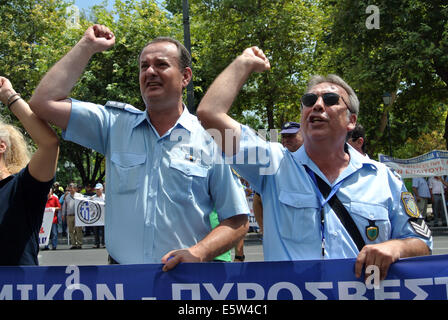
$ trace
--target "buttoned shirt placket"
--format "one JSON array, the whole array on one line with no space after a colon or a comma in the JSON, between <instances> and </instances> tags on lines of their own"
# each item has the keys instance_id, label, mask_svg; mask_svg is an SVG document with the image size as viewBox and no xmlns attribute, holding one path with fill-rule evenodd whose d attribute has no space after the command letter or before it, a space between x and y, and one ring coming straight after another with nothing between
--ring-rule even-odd
<instances>
[{"instance_id":1,"label":"buttoned shirt placket","mask_svg":"<svg viewBox=\"0 0 448 320\"><path fill-rule=\"evenodd\" d=\"M144 256L150 258L153 256L155 241L156 210L157 202L157 198L160 180L160 167L163 154L163 144L165 138L169 133L162 137L160 137L155 129L149 121L148 118L147 127L148 134L145 137L145 146L148 154L146 170L149 171L148 180L147 207L145 211L144 248ZM153 143L150 142L151 138Z\"/></svg>"}]
</instances>

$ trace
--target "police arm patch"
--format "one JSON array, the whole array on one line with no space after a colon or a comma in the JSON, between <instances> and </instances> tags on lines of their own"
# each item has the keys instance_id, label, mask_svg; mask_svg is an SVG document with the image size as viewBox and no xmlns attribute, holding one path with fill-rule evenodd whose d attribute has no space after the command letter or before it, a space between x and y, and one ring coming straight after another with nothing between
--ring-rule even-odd
<instances>
[{"instance_id":1,"label":"police arm patch","mask_svg":"<svg viewBox=\"0 0 448 320\"><path fill-rule=\"evenodd\" d=\"M425 238L429 239L431 236L431 231L427 225L426 224L424 219L422 218L410 218L409 221L410 224L414 230L417 234L422 236Z\"/></svg>"},{"instance_id":2,"label":"police arm patch","mask_svg":"<svg viewBox=\"0 0 448 320\"><path fill-rule=\"evenodd\" d=\"M415 200L411 192L402 192L401 195L401 199L406 213L409 217L414 218L419 218L420 214Z\"/></svg>"}]
</instances>

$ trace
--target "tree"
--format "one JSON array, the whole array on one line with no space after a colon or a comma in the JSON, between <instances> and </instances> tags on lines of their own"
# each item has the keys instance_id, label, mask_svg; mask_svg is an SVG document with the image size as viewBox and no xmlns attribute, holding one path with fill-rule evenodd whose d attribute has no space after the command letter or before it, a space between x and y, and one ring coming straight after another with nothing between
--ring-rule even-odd
<instances>
[{"instance_id":1,"label":"tree","mask_svg":"<svg viewBox=\"0 0 448 320\"><path fill-rule=\"evenodd\" d=\"M270 59L272 68L269 72L254 75L250 77L231 109L232 116L245 123L244 112L252 111L260 117L267 125L266 129L279 128L284 121L298 119L300 112L300 98L311 70L312 50L314 46L320 20L319 13L312 1L288 0L267 1L255 0L210 0L204 1L190 0L192 46L194 65L195 96L197 103L211 83L228 64L247 47L256 45L261 48ZM175 5L176 1L172 1L170 5Z\"/></svg>"},{"instance_id":2,"label":"tree","mask_svg":"<svg viewBox=\"0 0 448 320\"><path fill-rule=\"evenodd\" d=\"M7 5L3 3L0 18L2 25L0 32L0 55L3 63L0 73L11 79L17 91L27 98L31 96L33 90L48 69L64 55L82 36L87 27L94 23L106 24L115 34L117 41L113 48L105 52L94 55L85 71L71 93L72 98L104 104L108 101L121 101L134 105L138 108L145 109L140 94L138 79L138 55L147 41L159 35L178 36L181 32L175 17L169 17L158 6L156 1L115 1L114 11L108 12L104 5L93 6L90 12L81 14L79 21L79 28L66 28L66 22L69 17L66 11L69 4L59 0L44 1L40 0L21 0ZM70 177L81 180L83 185L92 184L104 178L105 173L104 156L75 144L61 139L61 151L58 169L59 175L67 182ZM67 161L76 165L75 175L69 174L63 164Z\"/></svg>"},{"instance_id":3,"label":"tree","mask_svg":"<svg viewBox=\"0 0 448 320\"><path fill-rule=\"evenodd\" d=\"M0 74L9 78L17 92L21 93L22 97L27 100L45 72L68 50L75 40L76 32L66 27L67 17L66 10L69 4L59 0L44 1L40 0L19 0L14 2L0 1L0 23L2 27L0 31L0 57L2 61L0 68ZM8 110L2 109L0 113L8 123L12 123L21 128L20 122L10 115ZM63 176L67 176L64 168L59 160L58 172ZM70 159L65 158L62 151L60 160ZM29 139L30 146L34 147L33 141ZM64 143L61 143L61 150L64 150Z\"/></svg>"},{"instance_id":4,"label":"tree","mask_svg":"<svg viewBox=\"0 0 448 320\"><path fill-rule=\"evenodd\" d=\"M365 13L371 1L347 0L338 1L324 0L320 3L326 14L325 31L317 49L322 70L339 74L356 89L361 102L360 121L366 129L370 145L369 153L374 154L387 150L388 140L385 129L388 114L391 120L391 137L394 148L412 140L417 140L419 135L436 130L443 130L442 116L447 108L448 35L446 31L448 26L448 8L444 1L404 0L377 1L376 5L379 11L378 29L367 29L366 22L373 13ZM392 93L393 102L388 106L383 104L381 98L384 92ZM418 154L408 154L405 156L414 156Z\"/></svg>"}]
</instances>

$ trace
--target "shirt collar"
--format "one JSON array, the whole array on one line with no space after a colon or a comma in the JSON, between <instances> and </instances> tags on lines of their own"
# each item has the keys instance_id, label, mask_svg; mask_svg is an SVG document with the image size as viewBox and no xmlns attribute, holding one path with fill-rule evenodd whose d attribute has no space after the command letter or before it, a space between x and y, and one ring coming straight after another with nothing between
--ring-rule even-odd
<instances>
[{"instance_id":1,"label":"shirt collar","mask_svg":"<svg viewBox=\"0 0 448 320\"><path fill-rule=\"evenodd\" d=\"M173 128L179 127L179 126L184 128L190 132L193 131L195 122L195 116L193 115L189 112L187 107L183 104L183 111L182 113L176 122L176 124L167 132L171 132ZM145 111L138 114L134 122L134 128L136 127L146 120L151 127L152 125L149 116L148 112Z\"/></svg>"},{"instance_id":2,"label":"shirt collar","mask_svg":"<svg viewBox=\"0 0 448 320\"><path fill-rule=\"evenodd\" d=\"M363 167L366 166L376 171L377 167L376 162L364 156L348 144L346 142L345 147L350 156L350 160L347 167L334 182L334 184L337 183ZM292 155L298 163L308 166L309 168L327 181L327 180L315 163L309 158L305 150L304 145L301 148L292 154Z\"/></svg>"}]
</instances>

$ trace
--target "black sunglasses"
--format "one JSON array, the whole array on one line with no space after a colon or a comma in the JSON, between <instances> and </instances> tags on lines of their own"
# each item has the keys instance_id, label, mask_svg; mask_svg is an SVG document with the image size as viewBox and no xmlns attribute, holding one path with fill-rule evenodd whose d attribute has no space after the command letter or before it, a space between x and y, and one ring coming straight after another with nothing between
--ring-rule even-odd
<instances>
[{"instance_id":1,"label":"black sunglasses","mask_svg":"<svg viewBox=\"0 0 448 320\"><path fill-rule=\"evenodd\" d=\"M329 92L331 93L324 93L322 96L324 102L326 106L331 106L335 105L339 102L339 98L342 98L348 109L351 111L347 104L343 98L343 97L333 92ZM306 107L311 107L315 104L318 99L319 96L313 93L307 93L302 96L301 100L302 104Z\"/></svg>"}]
</instances>

